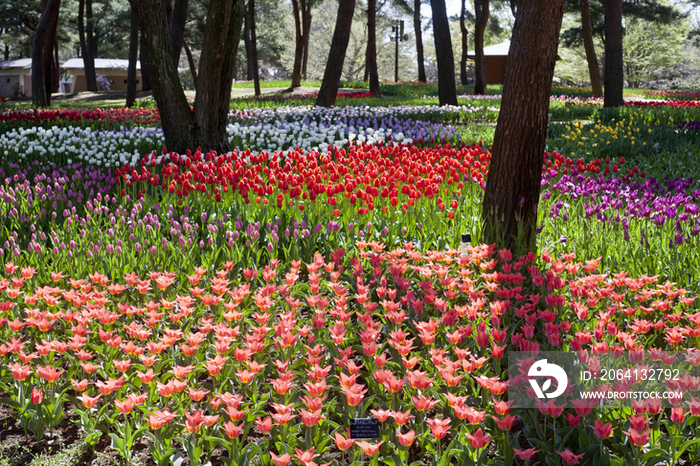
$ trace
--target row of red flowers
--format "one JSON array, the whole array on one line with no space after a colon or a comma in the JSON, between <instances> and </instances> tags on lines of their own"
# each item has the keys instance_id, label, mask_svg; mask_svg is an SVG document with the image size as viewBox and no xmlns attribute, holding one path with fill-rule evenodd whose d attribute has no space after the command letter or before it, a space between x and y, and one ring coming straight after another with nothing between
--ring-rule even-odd
<instances>
[{"instance_id":1,"label":"row of red flowers","mask_svg":"<svg viewBox=\"0 0 700 466\"><path fill-rule=\"evenodd\" d=\"M115 183L120 184L122 196L136 185L140 193L150 186L158 186L178 196L186 196L193 192L208 193L219 203L229 193L238 193L244 202L274 199L278 207L304 200L313 202L321 196L331 207L346 199L352 206L357 205L358 213L368 213L383 198L394 207L399 206L406 210L422 197L436 200L437 205L443 208L453 193L459 196L463 188L474 183L483 185L488 175L491 155L481 144L473 143L469 145L462 142L457 148L448 144L422 148L411 145L395 144L353 144L346 148L329 147L327 152L308 151L298 148L282 153L268 154L264 152L256 155L248 151L223 154L197 152L181 155L163 150L162 156L154 152L144 156L137 168L126 166L116 170ZM554 152L544 154L543 169L565 174L572 170L593 175L617 172L625 162L624 156L618 160L598 159L588 162L581 158L574 160ZM628 170L627 177L636 177L640 171L635 167ZM166 157L165 163L157 164L161 157Z\"/></svg>"},{"instance_id":2,"label":"row of red flowers","mask_svg":"<svg viewBox=\"0 0 700 466\"><path fill-rule=\"evenodd\" d=\"M65 124L83 122L91 122L105 124L109 126L116 124L155 124L161 121L157 109L136 108L82 109L58 108L60 109L36 109L22 110L12 109L0 110L0 122L11 125L33 124L40 123Z\"/></svg>"}]
</instances>

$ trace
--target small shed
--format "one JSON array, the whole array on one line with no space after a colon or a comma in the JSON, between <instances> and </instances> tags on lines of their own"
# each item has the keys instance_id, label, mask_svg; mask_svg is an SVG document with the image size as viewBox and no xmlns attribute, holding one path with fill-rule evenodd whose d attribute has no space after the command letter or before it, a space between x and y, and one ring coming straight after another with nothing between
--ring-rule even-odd
<instances>
[{"instance_id":1,"label":"small shed","mask_svg":"<svg viewBox=\"0 0 700 466\"><path fill-rule=\"evenodd\" d=\"M111 59L95 58L95 70L97 75L101 75L105 77L109 83L109 89L113 91L121 91L127 89L127 78L129 61L125 59ZM72 82L70 94L87 91L85 72L82 58L73 58L63 63L62 67L68 74L72 76ZM137 71L136 82L138 90L141 83L141 78L140 63L138 60L136 65Z\"/></svg>"},{"instance_id":2,"label":"small shed","mask_svg":"<svg viewBox=\"0 0 700 466\"><path fill-rule=\"evenodd\" d=\"M31 77L31 69L32 61L30 57L10 60L0 61L0 96L6 97L19 96L24 96L31 97L32 88Z\"/></svg>"},{"instance_id":3,"label":"small shed","mask_svg":"<svg viewBox=\"0 0 700 466\"><path fill-rule=\"evenodd\" d=\"M486 81L487 84L503 84L504 80L507 60L510 44L510 39L499 44L486 47L484 47L484 54ZM475 61L475 51L468 51L468 58Z\"/></svg>"}]
</instances>

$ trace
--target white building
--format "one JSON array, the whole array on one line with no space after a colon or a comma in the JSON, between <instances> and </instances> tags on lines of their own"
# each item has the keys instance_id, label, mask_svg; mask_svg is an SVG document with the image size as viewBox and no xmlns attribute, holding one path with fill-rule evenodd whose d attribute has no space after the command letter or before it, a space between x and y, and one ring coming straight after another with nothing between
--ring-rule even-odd
<instances>
[{"instance_id":1,"label":"white building","mask_svg":"<svg viewBox=\"0 0 700 466\"><path fill-rule=\"evenodd\" d=\"M31 68L32 62L31 58L23 58L3 61L0 61L0 96L7 97L22 95L30 97L32 92L31 75Z\"/></svg>"},{"instance_id":2,"label":"white building","mask_svg":"<svg viewBox=\"0 0 700 466\"><path fill-rule=\"evenodd\" d=\"M128 60L122 59L109 59L95 58L95 68L96 74L105 76L110 85L110 90L127 90ZM83 92L87 90L84 66L82 58L75 58L67 60L61 67L72 77L72 82L67 92L72 93ZM136 79L137 89L140 87L141 83L140 61L136 61L137 73Z\"/></svg>"}]
</instances>

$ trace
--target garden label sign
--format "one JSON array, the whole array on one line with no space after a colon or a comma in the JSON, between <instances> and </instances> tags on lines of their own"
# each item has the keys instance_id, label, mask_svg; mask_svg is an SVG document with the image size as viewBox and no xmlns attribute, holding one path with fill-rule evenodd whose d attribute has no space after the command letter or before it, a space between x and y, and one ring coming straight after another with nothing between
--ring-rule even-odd
<instances>
[{"instance_id":1,"label":"garden label sign","mask_svg":"<svg viewBox=\"0 0 700 466\"><path fill-rule=\"evenodd\" d=\"M359 418L350 420L350 439L368 439L379 438L379 421L375 418Z\"/></svg>"}]
</instances>

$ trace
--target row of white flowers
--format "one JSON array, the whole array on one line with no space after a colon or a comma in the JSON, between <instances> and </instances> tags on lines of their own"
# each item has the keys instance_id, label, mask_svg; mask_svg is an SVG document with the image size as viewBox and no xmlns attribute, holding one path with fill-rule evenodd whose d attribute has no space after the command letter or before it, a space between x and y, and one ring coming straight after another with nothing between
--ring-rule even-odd
<instances>
[{"instance_id":1,"label":"row of white flowers","mask_svg":"<svg viewBox=\"0 0 700 466\"><path fill-rule=\"evenodd\" d=\"M370 107L366 106L327 108L289 106L272 109L256 109L231 112L231 122L227 128L232 149L243 150L250 148L253 153L284 151L298 147L308 150L325 150L328 145L340 147L352 141L374 143L393 141L410 144L415 142L459 138L459 134L454 127L433 121L458 120L469 113L498 111L479 107L422 106ZM142 155L164 147L165 139L162 131L159 127L137 126L112 130L91 130L68 126L47 128L35 127L29 129L13 128L0 135L0 153L10 160L45 155L58 163L86 162L103 168L137 164Z\"/></svg>"}]
</instances>

